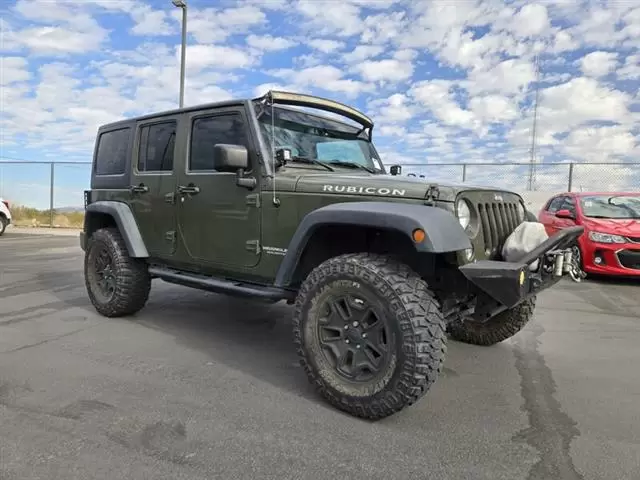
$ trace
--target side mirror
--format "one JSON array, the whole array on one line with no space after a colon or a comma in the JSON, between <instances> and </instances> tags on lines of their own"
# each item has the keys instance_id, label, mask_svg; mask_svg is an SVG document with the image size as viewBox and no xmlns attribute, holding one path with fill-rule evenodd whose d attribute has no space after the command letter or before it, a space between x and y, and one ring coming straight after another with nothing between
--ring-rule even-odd
<instances>
[{"instance_id":1,"label":"side mirror","mask_svg":"<svg viewBox=\"0 0 640 480\"><path fill-rule=\"evenodd\" d=\"M390 168L390 172L392 176L400 175L402 170L402 167L399 165L392 165Z\"/></svg>"},{"instance_id":2,"label":"side mirror","mask_svg":"<svg viewBox=\"0 0 640 480\"><path fill-rule=\"evenodd\" d=\"M249 166L248 153L247 149L243 146L239 145L221 144L216 144L214 147L214 169L221 171L237 171L246 169Z\"/></svg>"},{"instance_id":3,"label":"side mirror","mask_svg":"<svg viewBox=\"0 0 640 480\"><path fill-rule=\"evenodd\" d=\"M555 216L559 218L570 219L574 219L575 217L573 213L570 210L566 209L560 209L562 210L558 210L555 214Z\"/></svg>"}]
</instances>

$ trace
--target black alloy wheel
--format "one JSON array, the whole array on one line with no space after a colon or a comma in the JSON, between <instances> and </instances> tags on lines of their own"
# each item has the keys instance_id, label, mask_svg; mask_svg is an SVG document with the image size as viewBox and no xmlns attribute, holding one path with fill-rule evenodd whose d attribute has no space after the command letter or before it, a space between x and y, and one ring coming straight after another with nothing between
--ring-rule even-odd
<instances>
[{"instance_id":1,"label":"black alloy wheel","mask_svg":"<svg viewBox=\"0 0 640 480\"><path fill-rule=\"evenodd\" d=\"M88 266L88 273L94 285L97 287L94 292L101 303L107 303L112 300L116 290L116 280L114 270L114 260L109 249L106 245L102 244L97 246L91 251Z\"/></svg>"},{"instance_id":2,"label":"black alloy wheel","mask_svg":"<svg viewBox=\"0 0 640 480\"><path fill-rule=\"evenodd\" d=\"M337 373L347 380L355 382L369 382L385 371L389 364L390 356L390 343L392 335L388 320L371 299L359 292L360 294L346 294L338 296L329 294L323 300L318 310L317 337L326 360L331 364Z\"/></svg>"}]
</instances>

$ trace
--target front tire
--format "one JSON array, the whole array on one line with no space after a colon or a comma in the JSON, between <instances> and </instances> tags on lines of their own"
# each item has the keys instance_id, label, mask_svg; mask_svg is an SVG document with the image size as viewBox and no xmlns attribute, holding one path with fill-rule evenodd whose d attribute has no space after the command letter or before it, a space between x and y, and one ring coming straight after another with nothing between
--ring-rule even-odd
<instances>
[{"instance_id":1,"label":"front tire","mask_svg":"<svg viewBox=\"0 0 640 480\"><path fill-rule=\"evenodd\" d=\"M85 285L90 299L96 310L105 317L120 317L134 314L143 308L148 299L151 285L151 281L146 262L128 255L126 245L119 231L115 228L103 228L93 233L88 241L84 264Z\"/></svg>"},{"instance_id":2,"label":"front tire","mask_svg":"<svg viewBox=\"0 0 640 480\"><path fill-rule=\"evenodd\" d=\"M533 297L512 308L502 312L485 322L481 322L470 319L463 319L454 321L448 325L448 332L453 339L464 343L483 346L491 346L506 340L521 331L532 318L535 309L536 297Z\"/></svg>"},{"instance_id":3,"label":"front tire","mask_svg":"<svg viewBox=\"0 0 640 480\"><path fill-rule=\"evenodd\" d=\"M368 253L344 254L327 260L312 271L301 286L295 305L293 322L294 338L301 361L309 380L324 399L333 406L354 416L369 419L380 419L393 414L416 402L427 392L441 371L446 351L445 323L438 302L418 274L405 265L385 256Z\"/></svg>"},{"instance_id":4,"label":"front tire","mask_svg":"<svg viewBox=\"0 0 640 480\"><path fill-rule=\"evenodd\" d=\"M3 214L0 214L0 236L2 236L5 232L8 222L7 218L6 220Z\"/></svg>"}]
</instances>

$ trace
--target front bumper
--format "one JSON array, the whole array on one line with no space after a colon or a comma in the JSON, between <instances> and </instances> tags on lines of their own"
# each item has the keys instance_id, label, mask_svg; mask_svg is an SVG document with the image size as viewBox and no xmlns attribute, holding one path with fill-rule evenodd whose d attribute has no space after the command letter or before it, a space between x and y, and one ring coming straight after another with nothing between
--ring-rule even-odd
<instances>
[{"instance_id":1,"label":"front bumper","mask_svg":"<svg viewBox=\"0 0 640 480\"><path fill-rule=\"evenodd\" d=\"M583 268L585 272L593 274L623 276L640 276L640 243L611 244L597 243L584 239L581 245L582 253Z\"/></svg>"},{"instance_id":2,"label":"front bumper","mask_svg":"<svg viewBox=\"0 0 640 480\"><path fill-rule=\"evenodd\" d=\"M469 282L479 289L482 295L488 298L489 302L484 302L487 308L484 314L490 317L503 310L513 308L529 298L554 285L564 276L569 273L569 267L563 264L566 252L570 251L569 247L575 243L585 229L581 225L561 230L524 256L517 262L512 262L485 260L464 265L458 268ZM537 260L539 261L536 271L531 271L530 267ZM556 257L562 257L559 263Z\"/></svg>"}]
</instances>

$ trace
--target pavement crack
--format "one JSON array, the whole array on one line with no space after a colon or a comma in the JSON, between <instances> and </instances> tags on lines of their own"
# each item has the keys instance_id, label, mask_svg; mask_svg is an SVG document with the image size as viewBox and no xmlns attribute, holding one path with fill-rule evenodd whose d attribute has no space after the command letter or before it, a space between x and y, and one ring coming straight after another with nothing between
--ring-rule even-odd
<instances>
[{"instance_id":1,"label":"pavement crack","mask_svg":"<svg viewBox=\"0 0 640 480\"><path fill-rule=\"evenodd\" d=\"M20 346L13 349L7 350L0 352L0 354L9 354L18 352L27 349L35 347L70 336L75 334L99 326L97 325L91 325L93 326L76 329L72 331L42 340L42 341L37 342Z\"/></svg>"},{"instance_id":2,"label":"pavement crack","mask_svg":"<svg viewBox=\"0 0 640 480\"><path fill-rule=\"evenodd\" d=\"M529 472L526 480L584 480L583 476L577 471L570 454L570 446L573 439L581 434L575 421L563 411L560 402L554 397L556 386L552 373L538 347L544 329L541 325L532 323L529 329L521 331L514 341L515 364L521 379L521 392L524 402L522 409L528 414L529 427L517 433L512 440L526 443L538 451L540 459Z\"/></svg>"}]
</instances>

